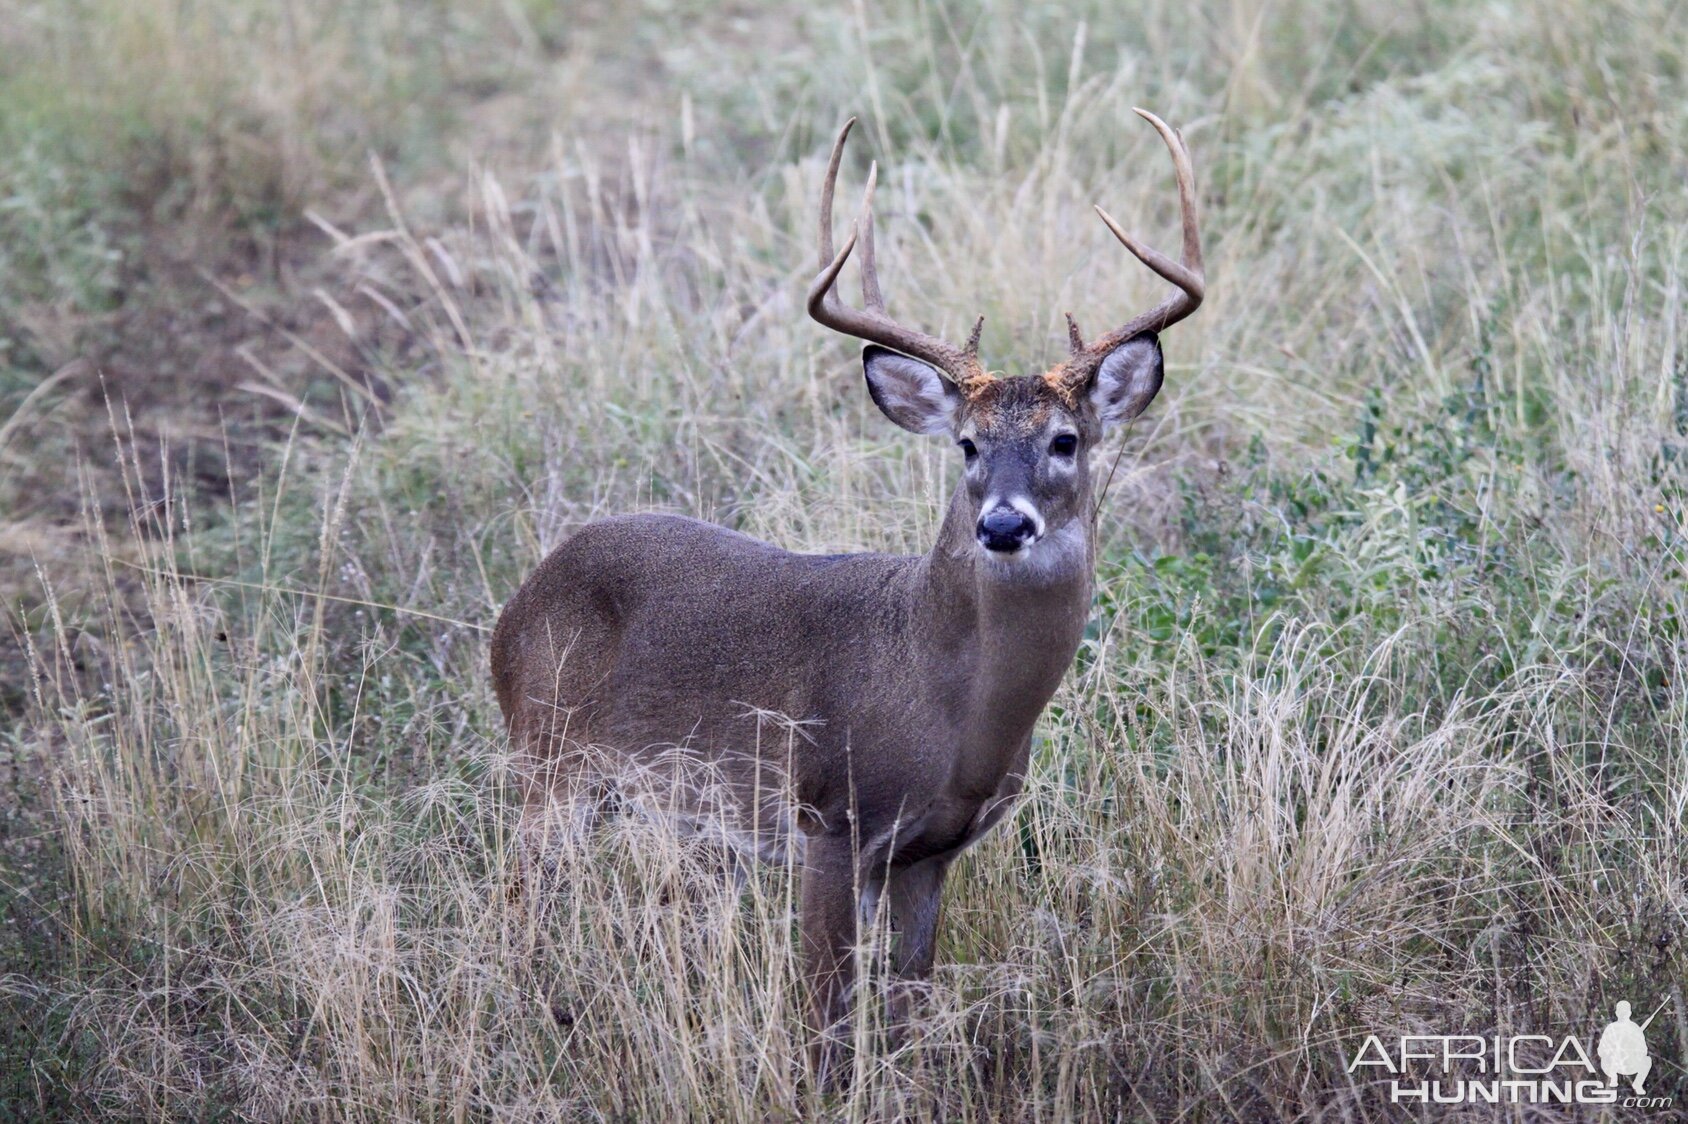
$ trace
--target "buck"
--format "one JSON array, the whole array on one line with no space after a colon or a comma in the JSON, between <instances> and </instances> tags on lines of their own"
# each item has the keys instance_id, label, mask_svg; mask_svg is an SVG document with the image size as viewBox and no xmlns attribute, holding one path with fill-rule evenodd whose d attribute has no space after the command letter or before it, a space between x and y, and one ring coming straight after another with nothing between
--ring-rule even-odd
<instances>
[{"instance_id":1,"label":"buck","mask_svg":"<svg viewBox=\"0 0 1688 1124\"><path fill-rule=\"evenodd\" d=\"M831 1067L850 1002L858 926L885 895L895 936L890 968L899 979L918 982L932 971L942 884L954 858L1004 818L1024 786L1034 726L1074 657L1090 612L1094 563L1093 453L1107 429L1140 415L1163 385L1159 332L1194 312L1205 293L1192 166L1181 136L1150 112L1137 110L1161 135L1174 163L1182 221L1182 262L1135 241L1099 206L1099 216L1126 249L1177 289L1160 304L1086 345L1069 314L1070 356L1043 374L996 379L978 360L982 316L962 348L897 323L887 315L876 272L871 204L877 165L870 170L861 216L840 250L833 252L831 201L852 117L835 140L820 198L819 271L807 293L808 313L822 325L866 342L862 362L871 399L893 423L912 433L944 436L960 447L960 476L933 548L923 556L795 554L706 522L656 513L609 518L586 525L547 556L501 613L490 648L493 679L514 747L526 764L523 832L536 848L559 805L578 814L631 775L663 815L720 820L765 857L789 852L800 865L799 919L815 1067ZM847 307L834 292L841 269L859 245L863 308ZM797 735L772 738L764 727L769 713L789 717Z\"/></svg>"}]
</instances>

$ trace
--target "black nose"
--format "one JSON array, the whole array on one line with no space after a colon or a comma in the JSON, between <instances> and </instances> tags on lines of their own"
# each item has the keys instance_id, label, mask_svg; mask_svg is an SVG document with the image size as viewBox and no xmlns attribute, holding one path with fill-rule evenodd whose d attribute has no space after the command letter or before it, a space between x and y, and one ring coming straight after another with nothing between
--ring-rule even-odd
<instances>
[{"instance_id":1,"label":"black nose","mask_svg":"<svg viewBox=\"0 0 1688 1124\"><path fill-rule=\"evenodd\" d=\"M1004 506L993 509L980 519L976 528L976 536L981 544L992 552L1011 552L1020 548L1035 535L1035 525L1029 517L1018 510Z\"/></svg>"}]
</instances>

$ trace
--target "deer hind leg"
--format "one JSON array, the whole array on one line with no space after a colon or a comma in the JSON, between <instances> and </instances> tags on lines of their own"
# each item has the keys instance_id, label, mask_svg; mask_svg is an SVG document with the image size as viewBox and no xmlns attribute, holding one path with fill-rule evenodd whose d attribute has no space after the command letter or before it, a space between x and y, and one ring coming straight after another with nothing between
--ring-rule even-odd
<instances>
[{"instance_id":1,"label":"deer hind leg","mask_svg":"<svg viewBox=\"0 0 1688 1124\"><path fill-rule=\"evenodd\" d=\"M512 744L516 747L523 805L518 832L522 873L541 899L553 891L560 850L582 843L598 823L610 795L606 752L594 746L594 733L602 718L597 698L613 661L613 636L599 620L588 615L582 624L566 629L546 623L543 639L532 639L508 709Z\"/></svg>"},{"instance_id":2,"label":"deer hind leg","mask_svg":"<svg viewBox=\"0 0 1688 1124\"><path fill-rule=\"evenodd\" d=\"M523 804L517 830L517 882L522 895L536 906L548 901L560 880L560 859L565 850L583 843L601 819L609 789L593 752L581 739L585 732L579 713L552 704L536 716L531 709L513 724L512 735L519 748L517 771Z\"/></svg>"},{"instance_id":3,"label":"deer hind leg","mask_svg":"<svg viewBox=\"0 0 1688 1124\"><path fill-rule=\"evenodd\" d=\"M562 871L561 853L584 842L601 820L608 787L594 775L586 772L564 773L551 767L555 762L534 766L535 777L523 777L523 803L518 826L518 875L523 886L532 890L537 901L547 899L555 889Z\"/></svg>"}]
</instances>

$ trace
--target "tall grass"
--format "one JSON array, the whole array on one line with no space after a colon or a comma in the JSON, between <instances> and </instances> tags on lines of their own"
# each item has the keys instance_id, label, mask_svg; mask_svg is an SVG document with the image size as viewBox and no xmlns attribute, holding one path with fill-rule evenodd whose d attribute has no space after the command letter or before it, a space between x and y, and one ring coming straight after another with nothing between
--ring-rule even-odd
<instances>
[{"instance_id":1,"label":"tall grass","mask_svg":"<svg viewBox=\"0 0 1688 1124\"><path fill-rule=\"evenodd\" d=\"M73 959L49 978L7 979L59 1028L51 1071L83 1109L141 1119L774 1119L1366 1119L1400 1111L1349 1059L1366 1034L1594 1034L1617 998L1655 1007L1651 1091L1688 1099L1683 952L1688 765L1682 455L1688 440L1688 361L1682 352L1688 122L1680 13L1669 5L1381 8L1231 4L987 11L900 3L826 14L685 12L631 140L613 146L576 105L542 166L469 176L462 223L420 220L399 179L386 226L346 237L333 252L348 279L388 298L355 308L350 328L397 316L426 348L429 370L386 406L356 398L305 416L261 483L214 526L151 472L113 407L133 521L89 528L105 567L98 604L69 607L46 572L30 706L14 744L52 777L53 826L67 853ZM797 549L923 549L956 471L952 452L891 433L867 403L850 351L801 315L824 142L844 114L861 111L880 172L881 269L898 316L951 333L982 310L991 363L1018 374L1057 356L1062 312L1105 326L1158 295L1088 212L1095 200L1160 241L1177 214L1164 153L1131 104L1185 126L1203 188L1210 302L1168 336L1167 390L1114 450L1094 627L1040 731L1020 812L959 864L947 892L936 982L904 1034L881 1026L874 989L862 989L855 1081L830 1095L805 1080L790 870L724 878L714 855L663 825L624 819L564 846L547 908L514 900L508 749L487 684L485 634L500 603L545 550L593 516L643 508L700 514ZM613 51L585 71L620 92Z\"/></svg>"}]
</instances>

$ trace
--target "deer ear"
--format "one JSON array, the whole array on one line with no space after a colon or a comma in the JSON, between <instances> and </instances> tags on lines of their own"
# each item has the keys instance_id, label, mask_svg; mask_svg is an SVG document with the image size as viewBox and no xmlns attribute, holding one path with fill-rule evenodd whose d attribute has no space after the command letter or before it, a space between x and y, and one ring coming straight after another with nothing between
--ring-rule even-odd
<instances>
[{"instance_id":1,"label":"deer ear","mask_svg":"<svg viewBox=\"0 0 1688 1124\"><path fill-rule=\"evenodd\" d=\"M1144 332L1117 346L1103 360L1088 389L1089 398L1104 426L1131 420L1143 412L1157 395L1163 380L1163 358L1157 335L1152 332Z\"/></svg>"},{"instance_id":2,"label":"deer ear","mask_svg":"<svg viewBox=\"0 0 1688 1124\"><path fill-rule=\"evenodd\" d=\"M922 434L952 434L960 412L961 396L954 384L929 364L877 345L868 345L863 352L863 366L870 394L878 408L893 422L906 430Z\"/></svg>"}]
</instances>

